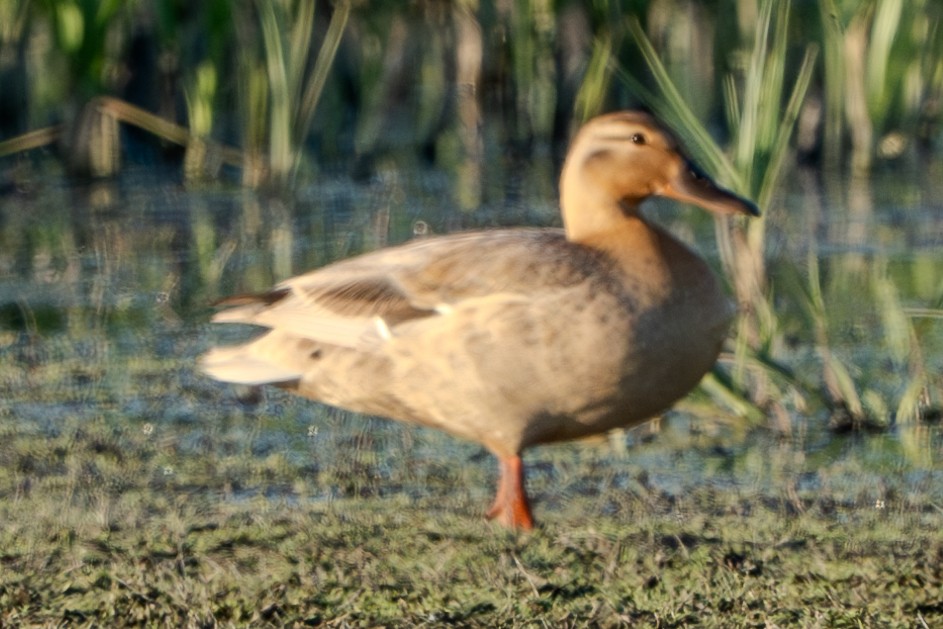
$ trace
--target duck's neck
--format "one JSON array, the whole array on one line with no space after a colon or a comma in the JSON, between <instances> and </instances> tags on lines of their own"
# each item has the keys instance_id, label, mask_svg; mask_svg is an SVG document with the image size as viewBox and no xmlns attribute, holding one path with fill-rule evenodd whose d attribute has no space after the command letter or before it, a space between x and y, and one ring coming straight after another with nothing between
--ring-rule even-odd
<instances>
[{"instance_id":1,"label":"duck's neck","mask_svg":"<svg viewBox=\"0 0 943 629\"><path fill-rule=\"evenodd\" d=\"M597 238L603 234L620 232L629 227L644 228L645 224L638 211L638 199L620 198L611 188L607 179L600 180L593 176L595 171L581 168L580 160L570 157L565 165L561 176L560 201L563 220L568 240L576 242L584 242Z\"/></svg>"},{"instance_id":2,"label":"duck's neck","mask_svg":"<svg viewBox=\"0 0 943 629\"><path fill-rule=\"evenodd\" d=\"M605 252L615 261L617 265L631 275L646 274L653 284L667 284L673 263L684 266L691 259L695 265L700 260L665 230L647 220L639 211L638 200L617 198L609 190L595 182L577 180L582 174L565 172L561 182L561 207L567 240ZM670 255L666 253L666 248L671 249Z\"/></svg>"},{"instance_id":3,"label":"duck's neck","mask_svg":"<svg viewBox=\"0 0 943 629\"><path fill-rule=\"evenodd\" d=\"M609 234L623 233L627 230L646 230L651 228L638 211L638 207L627 201L617 201L602 195L591 195L581 194L578 199L561 198L563 220L567 238L574 242L587 243Z\"/></svg>"}]
</instances>

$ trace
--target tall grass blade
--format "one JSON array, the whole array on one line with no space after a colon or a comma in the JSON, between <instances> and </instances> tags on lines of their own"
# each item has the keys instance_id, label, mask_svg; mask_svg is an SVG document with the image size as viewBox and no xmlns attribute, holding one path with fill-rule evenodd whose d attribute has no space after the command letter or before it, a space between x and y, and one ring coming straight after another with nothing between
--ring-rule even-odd
<instances>
[{"instance_id":1,"label":"tall grass blade","mask_svg":"<svg viewBox=\"0 0 943 629\"><path fill-rule=\"evenodd\" d=\"M840 158L842 154L843 128L844 72L843 46L844 34L839 11L834 0L823 0L819 5L823 36L824 58L824 94L823 103L824 107L823 140L823 164L827 169L837 170L840 164Z\"/></svg>"},{"instance_id":2,"label":"tall grass blade","mask_svg":"<svg viewBox=\"0 0 943 629\"><path fill-rule=\"evenodd\" d=\"M307 82L301 98L298 113L298 121L299 136L302 140L307 136L330 70L336 57L348 20L350 12L350 0L343 0L335 4L330 23L318 53L312 73Z\"/></svg>"},{"instance_id":3,"label":"tall grass blade","mask_svg":"<svg viewBox=\"0 0 943 629\"><path fill-rule=\"evenodd\" d=\"M612 71L614 67L612 56L612 37L607 32L594 40L590 59L575 100L575 110L577 119L582 122L600 113L611 81Z\"/></svg>"},{"instance_id":4,"label":"tall grass blade","mask_svg":"<svg viewBox=\"0 0 943 629\"><path fill-rule=\"evenodd\" d=\"M652 73L660 93L651 95L648 100L653 109L674 128L684 135L692 138L693 144L686 147L694 154L697 160L727 186L741 192L747 192L745 181L721 148L686 104L637 18L633 16L628 19L629 29ZM619 75L634 87L640 84L620 67Z\"/></svg>"},{"instance_id":5,"label":"tall grass blade","mask_svg":"<svg viewBox=\"0 0 943 629\"><path fill-rule=\"evenodd\" d=\"M815 63L818 51L817 47L810 45L807 49L797 75L790 98L785 107L775 138L772 143L773 150L768 161L767 170L757 196L757 201L761 207L768 207L778 186L780 180L786 169L786 158L790 153L790 147L789 140L794 131L799 114L814 75Z\"/></svg>"},{"instance_id":6,"label":"tall grass blade","mask_svg":"<svg viewBox=\"0 0 943 629\"><path fill-rule=\"evenodd\" d=\"M814 253L810 253L807 262L808 282L802 302L806 309L813 326L816 342L816 348L822 362L824 383L831 397L832 404L836 406L844 405L855 418L864 418L864 409L854 380L842 361L835 356L830 347L827 312L821 285L821 279L818 259Z\"/></svg>"},{"instance_id":7,"label":"tall grass blade","mask_svg":"<svg viewBox=\"0 0 943 629\"><path fill-rule=\"evenodd\" d=\"M875 309L881 319L884 332L883 337L883 342L892 360L898 365L905 365L911 355L911 327L910 322L901 304L899 293L894 281L887 274L887 260L875 260L872 278L872 291Z\"/></svg>"},{"instance_id":8,"label":"tall grass blade","mask_svg":"<svg viewBox=\"0 0 943 629\"><path fill-rule=\"evenodd\" d=\"M282 181L288 178L294 167L294 151L291 134L292 106L289 84L287 62L282 35L283 22L276 14L277 6L276 2L259 2L257 4L263 37L268 84L269 112L268 143L268 157L271 176Z\"/></svg>"},{"instance_id":9,"label":"tall grass blade","mask_svg":"<svg viewBox=\"0 0 943 629\"><path fill-rule=\"evenodd\" d=\"M893 83L899 84L900 76L890 80L889 74L892 70L890 66L893 60L893 47L900 30L903 8L903 0L880 0L876 4L870 35L867 55L868 59L866 74L868 108L873 120L879 123L878 128L887 117L891 105L897 94L892 90L886 89Z\"/></svg>"},{"instance_id":10,"label":"tall grass blade","mask_svg":"<svg viewBox=\"0 0 943 629\"><path fill-rule=\"evenodd\" d=\"M761 426L765 419L765 412L747 398L730 382L725 379L723 374L716 370L707 374L698 385L715 400L726 406L736 415L744 419L752 426Z\"/></svg>"}]
</instances>

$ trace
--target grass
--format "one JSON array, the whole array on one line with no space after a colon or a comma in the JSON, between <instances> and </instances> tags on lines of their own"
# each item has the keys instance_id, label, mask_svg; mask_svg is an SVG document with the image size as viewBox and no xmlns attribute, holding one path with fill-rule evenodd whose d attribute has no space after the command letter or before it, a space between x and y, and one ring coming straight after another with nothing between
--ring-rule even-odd
<instances>
[{"instance_id":1,"label":"grass","mask_svg":"<svg viewBox=\"0 0 943 629\"><path fill-rule=\"evenodd\" d=\"M629 464L598 447L576 446L538 450L533 457L536 510L543 525L533 534L511 534L480 518L491 462L473 455L453 469L454 457L424 458L418 446L394 461L366 463L352 486L350 470L317 469L316 458L294 462L277 453L245 457L245 432L253 427L233 422L228 429L188 447L193 426L104 420L61 423L52 430L35 425L4 426L0 450L0 549L0 620L5 624L139 625L368 626L385 625L536 626L933 626L943 620L939 492L891 474L877 499L863 487L849 494L839 479L857 464L847 459L819 469L820 487L790 492L741 485L733 490L690 478L673 490L658 486L659 471ZM405 429L415 441L448 439L435 433ZM352 454L362 464L371 459L363 445ZM421 490L413 494L408 484L422 478Z\"/></svg>"}]
</instances>

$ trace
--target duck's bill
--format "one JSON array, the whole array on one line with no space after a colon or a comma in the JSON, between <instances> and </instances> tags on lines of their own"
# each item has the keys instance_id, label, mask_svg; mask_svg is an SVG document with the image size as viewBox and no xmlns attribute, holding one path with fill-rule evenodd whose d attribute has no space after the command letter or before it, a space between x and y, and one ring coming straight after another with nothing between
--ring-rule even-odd
<instances>
[{"instance_id":1,"label":"duck's bill","mask_svg":"<svg viewBox=\"0 0 943 629\"><path fill-rule=\"evenodd\" d=\"M721 214L737 214L757 217L761 214L759 208L752 202L718 186L710 179L694 167L690 165L686 168L682 168L676 176L665 184L660 193L663 196L687 203L693 204L713 212Z\"/></svg>"}]
</instances>

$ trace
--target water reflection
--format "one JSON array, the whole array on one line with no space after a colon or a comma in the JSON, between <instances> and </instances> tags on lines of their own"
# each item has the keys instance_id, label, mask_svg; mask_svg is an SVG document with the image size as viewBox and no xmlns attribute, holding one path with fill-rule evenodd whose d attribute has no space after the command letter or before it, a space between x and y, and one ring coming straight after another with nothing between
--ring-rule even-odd
<instances>
[{"instance_id":1,"label":"water reflection","mask_svg":"<svg viewBox=\"0 0 943 629\"><path fill-rule=\"evenodd\" d=\"M179 447L196 451L222 431L243 435L248 455L266 456L275 451L300 462L315 456L319 465L350 465L351 447L365 449L354 456L382 461L447 457L441 449L472 459L477 448L435 433L374 420L350 419L346 414L272 392L253 398L194 373L194 358L221 334L246 334L208 327L210 304L220 296L262 289L285 277L353 254L404 241L422 233L501 224L553 224L558 221L549 169L536 169L483 187L483 210L469 214L452 194L449 176L433 171L410 173L381 168L379 177L363 184L326 176L290 197L268 197L239 188L186 189L150 173L130 173L112 185L72 186L54 181L0 197L0 419L16 428L58 431L65 423L100 419L151 427L173 424L189 435ZM810 344L805 316L785 287L788 281L803 281L810 258L818 263L821 288L831 309L827 332L840 362L866 385L852 401L877 415L896 418L896 426L880 436L834 437L819 410L785 402L787 440L765 431L746 435L734 419L696 396L657 424L615 438L608 447L612 465L644 470L666 491L700 477L722 485L761 482L788 492L840 487L852 498L892 470L904 484L917 469L938 480L943 467L943 438L939 424L915 420L895 406L916 376L943 373L943 335L939 318L894 319L909 308L938 313L943 289L943 219L919 185L902 195L899 176L888 188L863 182L817 184L811 177L771 215L770 277L785 323L797 343L785 352L799 373L821 373L821 358ZM709 253L714 251L711 219L700 213L658 205L650 210ZM536 449L533 457L558 462L589 446ZM536 465L537 484L552 490L554 467ZM842 470L853 470L858 482L854 491L841 485ZM910 334L917 335L922 355L912 355ZM612 483L633 483L631 470L624 479L616 469ZM829 394L846 395L839 383ZM872 304L891 304L875 312Z\"/></svg>"}]
</instances>

